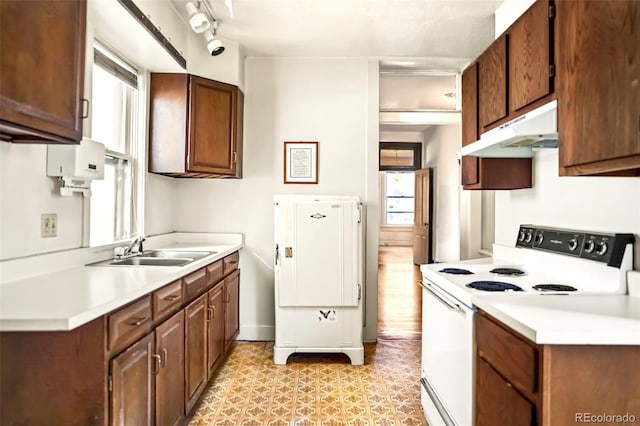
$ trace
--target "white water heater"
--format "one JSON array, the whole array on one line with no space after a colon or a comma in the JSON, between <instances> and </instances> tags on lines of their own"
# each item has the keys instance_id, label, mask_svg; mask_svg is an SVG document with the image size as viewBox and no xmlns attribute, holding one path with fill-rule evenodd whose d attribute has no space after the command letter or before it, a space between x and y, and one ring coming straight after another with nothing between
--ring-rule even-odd
<instances>
[{"instance_id":1,"label":"white water heater","mask_svg":"<svg viewBox=\"0 0 640 426\"><path fill-rule=\"evenodd\" d=\"M54 177L58 177L64 182L61 191L61 195L69 195L75 191L89 191L91 180L100 180L104 178L105 148L104 144L85 138L78 145L47 145L47 176Z\"/></svg>"},{"instance_id":2,"label":"white water heater","mask_svg":"<svg viewBox=\"0 0 640 426\"><path fill-rule=\"evenodd\" d=\"M274 348L274 364L286 364L289 355L296 352L340 352L348 355L353 365L363 365L364 355L362 340L364 287L363 276L363 207L357 196L344 196L275 195L274 200L275 232L275 300L276 340Z\"/></svg>"}]
</instances>

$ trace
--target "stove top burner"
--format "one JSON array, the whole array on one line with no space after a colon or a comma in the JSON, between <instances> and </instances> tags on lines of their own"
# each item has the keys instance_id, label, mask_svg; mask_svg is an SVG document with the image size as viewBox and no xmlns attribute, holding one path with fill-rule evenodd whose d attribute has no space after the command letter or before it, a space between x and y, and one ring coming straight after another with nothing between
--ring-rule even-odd
<instances>
[{"instance_id":1,"label":"stove top burner","mask_svg":"<svg viewBox=\"0 0 640 426\"><path fill-rule=\"evenodd\" d=\"M576 291L578 290L574 287L566 285L556 284L541 284L531 287L534 289L540 291L567 291L569 292Z\"/></svg>"},{"instance_id":2,"label":"stove top burner","mask_svg":"<svg viewBox=\"0 0 640 426\"><path fill-rule=\"evenodd\" d=\"M472 274L474 273L466 269L458 268L444 268L439 271L439 272L457 275L467 275Z\"/></svg>"},{"instance_id":3,"label":"stove top burner","mask_svg":"<svg viewBox=\"0 0 640 426\"><path fill-rule=\"evenodd\" d=\"M521 287L508 283L497 281L473 281L465 286L472 288L485 291L497 292L510 291L523 291Z\"/></svg>"},{"instance_id":4,"label":"stove top burner","mask_svg":"<svg viewBox=\"0 0 640 426\"><path fill-rule=\"evenodd\" d=\"M526 273L525 272L519 269L513 268L494 268L489 272L501 275L516 276L524 275Z\"/></svg>"}]
</instances>

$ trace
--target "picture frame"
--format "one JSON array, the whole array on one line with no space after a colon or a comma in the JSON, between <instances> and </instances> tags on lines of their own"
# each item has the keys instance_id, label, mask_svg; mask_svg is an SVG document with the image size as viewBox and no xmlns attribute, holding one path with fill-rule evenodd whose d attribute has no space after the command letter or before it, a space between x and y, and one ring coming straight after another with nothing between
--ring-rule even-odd
<instances>
[{"instance_id":1,"label":"picture frame","mask_svg":"<svg viewBox=\"0 0 640 426\"><path fill-rule=\"evenodd\" d=\"M318 184L318 142L284 142L284 184Z\"/></svg>"}]
</instances>

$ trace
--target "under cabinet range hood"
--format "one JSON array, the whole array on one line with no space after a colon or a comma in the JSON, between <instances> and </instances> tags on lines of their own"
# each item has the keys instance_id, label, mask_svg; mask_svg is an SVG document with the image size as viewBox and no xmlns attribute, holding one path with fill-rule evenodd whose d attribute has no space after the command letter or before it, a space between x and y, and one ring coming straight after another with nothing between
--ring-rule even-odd
<instances>
[{"instance_id":1,"label":"under cabinet range hood","mask_svg":"<svg viewBox=\"0 0 640 426\"><path fill-rule=\"evenodd\" d=\"M534 156L533 148L557 148L558 144L557 115L557 100L552 101L506 123L482 134L479 140L462 147L461 154L471 156L497 158L529 158Z\"/></svg>"}]
</instances>

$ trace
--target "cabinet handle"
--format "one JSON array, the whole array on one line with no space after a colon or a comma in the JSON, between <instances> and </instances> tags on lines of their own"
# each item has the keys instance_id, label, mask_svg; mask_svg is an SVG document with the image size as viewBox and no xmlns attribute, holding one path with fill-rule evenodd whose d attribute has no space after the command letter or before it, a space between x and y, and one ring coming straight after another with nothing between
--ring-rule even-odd
<instances>
[{"instance_id":1,"label":"cabinet handle","mask_svg":"<svg viewBox=\"0 0 640 426\"><path fill-rule=\"evenodd\" d=\"M237 163L237 152L234 151L232 155L232 161L233 163Z\"/></svg>"},{"instance_id":2,"label":"cabinet handle","mask_svg":"<svg viewBox=\"0 0 640 426\"><path fill-rule=\"evenodd\" d=\"M133 326L137 326L141 324L147 320L149 318L145 317L136 317L138 318L134 318L126 324Z\"/></svg>"},{"instance_id":3,"label":"cabinet handle","mask_svg":"<svg viewBox=\"0 0 640 426\"><path fill-rule=\"evenodd\" d=\"M224 302L227 303L230 301L230 294L231 293L227 292L226 291L225 298Z\"/></svg>"},{"instance_id":4,"label":"cabinet handle","mask_svg":"<svg viewBox=\"0 0 640 426\"><path fill-rule=\"evenodd\" d=\"M212 319L215 319L216 317L215 313L216 311L216 307L214 306L209 309L212 309Z\"/></svg>"},{"instance_id":5,"label":"cabinet handle","mask_svg":"<svg viewBox=\"0 0 640 426\"><path fill-rule=\"evenodd\" d=\"M168 352L166 348L162 348L161 351L161 355L160 366L162 367L166 366L168 354Z\"/></svg>"},{"instance_id":6,"label":"cabinet handle","mask_svg":"<svg viewBox=\"0 0 640 426\"><path fill-rule=\"evenodd\" d=\"M84 119L88 118L89 116L89 108L90 102L88 99L84 98L82 100L82 114L81 118ZM86 105L86 110L85 108Z\"/></svg>"},{"instance_id":7,"label":"cabinet handle","mask_svg":"<svg viewBox=\"0 0 640 426\"><path fill-rule=\"evenodd\" d=\"M211 322L210 321L212 320L213 316L212 308L210 307L208 308L207 309L207 321Z\"/></svg>"},{"instance_id":8,"label":"cabinet handle","mask_svg":"<svg viewBox=\"0 0 640 426\"><path fill-rule=\"evenodd\" d=\"M175 295L170 295L164 298L165 302L166 301L172 302L180 298L180 297L181 296L173 294Z\"/></svg>"},{"instance_id":9,"label":"cabinet handle","mask_svg":"<svg viewBox=\"0 0 640 426\"><path fill-rule=\"evenodd\" d=\"M153 374L157 375L159 373L161 365L161 356L157 354L153 354L151 355L154 360L154 367Z\"/></svg>"}]
</instances>

